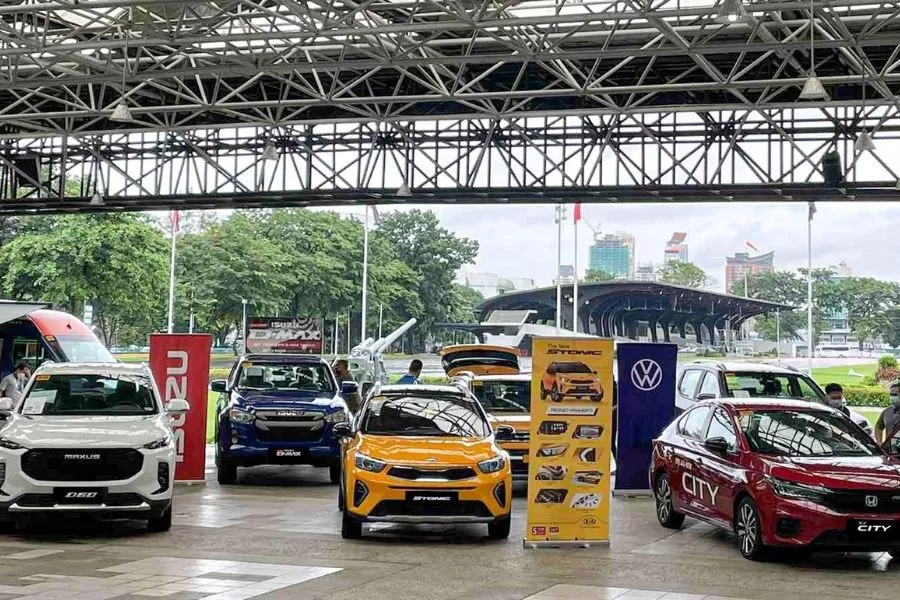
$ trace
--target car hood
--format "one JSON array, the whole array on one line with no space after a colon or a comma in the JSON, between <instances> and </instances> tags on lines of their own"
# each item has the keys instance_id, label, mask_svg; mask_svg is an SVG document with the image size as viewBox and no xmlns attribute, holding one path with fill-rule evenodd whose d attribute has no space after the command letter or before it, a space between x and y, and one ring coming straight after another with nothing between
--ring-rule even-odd
<instances>
[{"instance_id":1,"label":"car hood","mask_svg":"<svg viewBox=\"0 0 900 600\"><path fill-rule=\"evenodd\" d=\"M118 448L125 447L136 448L157 440L171 433L162 415L148 416L86 416L80 417L34 416L17 416L12 418L0 432L0 436L29 448L66 447Z\"/></svg>"},{"instance_id":2,"label":"car hood","mask_svg":"<svg viewBox=\"0 0 900 600\"><path fill-rule=\"evenodd\" d=\"M499 452L490 438L477 439L473 438L453 438L406 436L399 437L362 435L357 451L376 459L395 464L425 465L429 466L448 465L470 465L493 457Z\"/></svg>"},{"instance_id":3,"label":"car hood","mask_svg":"<svg viewBox=\"0 0 900 600\"><path fill-rule=\"evenodd\" d=\"M874 456L870 457L814 457L800 458L774 457L764 459L768 466L768 472L775 477L797 483L822 486L832 489L878 489L895 490L900 489L900 461L886 456Z\"/></svg>"},{"instance_id":4,"label":"car hood","mask_svg":"<svg viewBox=\"0 0 900 600\"><path fill-rule=\"evenodd\" d=\"M325 412L330 408L337 404L335 396L327 393L317 392L289 391L279 391L251 392L243 391L234 393L234 403L239 406L251 410L287 408L299 408Z\"/></svg>"}]
</instances>

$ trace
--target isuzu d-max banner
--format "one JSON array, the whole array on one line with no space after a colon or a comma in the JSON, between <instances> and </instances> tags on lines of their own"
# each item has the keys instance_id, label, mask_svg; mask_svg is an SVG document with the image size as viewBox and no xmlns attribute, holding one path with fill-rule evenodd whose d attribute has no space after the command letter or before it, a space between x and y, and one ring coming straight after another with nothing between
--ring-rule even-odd
<instances>
[{"instance_id":1,"label":"isuzu d-max banner","mask_svg":"<svg viewBox=\"0 0 900 600\"><path fill-rule=\"evenodd\" d=\"M175 416L172 424L176 445L175 481L205 481L206 422L207 416L207 390L209 379L211 336L207 334L152 334L150 338L150 367L165 406L174 398L186 399L190 406L190 411Z\"/></svg>"},{"instance_id":2,"label":"isuzu d-max banner","mask_svg":"<svg viewBox=\"0 0 900 600\"><path fill-rule=\"evenodd\" d=\"M248 320L245 350L248 353L305 354L321 354L323 347L323 324L321 318L270 318L257 317Z\"/></svg>"},{"instance_id":3,"label":"isuzu d-max banner","mask_svg":"<svg viewBox=\"0 0 900 600\"><path fill-rule=\"evenodd\" d=\"M529 458L528 509L525 543L530 546L606 544L609 539L610 462L613 382L613 341L607 339L565 338L535 338L533 344L531 422Z\"/></svg>"}]
</instances>

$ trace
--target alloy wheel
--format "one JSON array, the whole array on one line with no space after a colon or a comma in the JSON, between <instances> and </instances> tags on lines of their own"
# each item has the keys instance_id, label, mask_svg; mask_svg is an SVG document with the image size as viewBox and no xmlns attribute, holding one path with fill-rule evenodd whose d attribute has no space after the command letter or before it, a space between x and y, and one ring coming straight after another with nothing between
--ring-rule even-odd
<instances>
[{"instance_id":1,"label":"alloy wheel","mask_svg":"<svg viewBox=\"0 0 900 600\"><path fill-rule=\"evenodd\" d=\"M657 502L657 512L659 521L662 523L668 520L672 510L672 503L671 490L667 477L660 477L657 483L657 492L656 496Z\"/></svg>"},{"instance_id":2,"label":"alloy wheel","mask_svg":"<svg viewBox=\"0 0 900 600\"><path fill-rule=\"evenodd\" d=\"M746 503L741 506L738 522L737 532L741 545L742 553L746 556L752 556L756 548L756 544L758 529L758 523L756 515L751 505Z\"/></svg>"}]
</instances>

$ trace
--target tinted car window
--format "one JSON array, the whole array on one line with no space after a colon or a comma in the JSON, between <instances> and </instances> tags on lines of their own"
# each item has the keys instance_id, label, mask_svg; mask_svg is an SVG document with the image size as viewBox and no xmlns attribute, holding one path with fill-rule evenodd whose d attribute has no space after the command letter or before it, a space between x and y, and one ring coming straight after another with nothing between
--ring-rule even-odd
<instances>
[{"instance_id":1,"label":"tinted car window","mask_svg":"<svg viewBox=\"0 0 900 600\"><path fill-rule=\"evenodd\" d=\"M719 395L719 391L718 376L713 373L707 372L704 377L697 396L704 394L717 398Z\"/></svg>"},{"instance_id":2,"label":"tinted car window","mask_svg":"<svg viewBox=\"0 0 900 600\"><path fill-rule=\"evenodd\" d=\"M841 415L830 411L812 410L808 411L781 409L783 410L741 410L740 425L752 450L762 453L789 456L873 456L881 454L874 442L860 429Z\"/></svg>"},{"instance_id":3,"label":"tinted car window","mask_svg":"<svg viewBox=\"0 0 900 600\"><path fill-rule=\"evenodd\" d=\"M690 370L686 370L683 374L679 387L679 392L684 396L692 398L698 381L703 372L695 369Z\"/></svg>"},{"instance_id":4,"label":"tinted car window","mask_svg":"<svg viewBox=\"0 0 900 600\"><path fill-rule=\"evenodd\" d=\"M486 411L500 413L521 413L530 414L531 381L524 380L522 381L474 381L473 386L473 393Z\"/></svg>"},{"instance_id":5,"label":"tinted car window","mask_svg":"<svg viewBox=\"0 0 900 600\"><path fill-rule=\"evenodd\" d=\"M703 406L690 410L682 419L679 427L679 431L682 435L696 439L700 439L702 435L705 421L709 411L709 407Z\"/></svg>"},{"instance_id":6,"label":"tinted car window","mask_svg":"<svg viewBox=\"0 0 900 600\"><path fill-rule=\"evenodd\" d=\"M737 438L735 430L731 420L727 413L721 409L716 409L713 413L707 432L706 439L718 437L725 439L729 446L730 451L736 449L737 445Z\"/></svg>"},{"instance_id":7,"label":"tinted car window","mask_svg":"<svg viewBox=\"0 0 900 600\"><path fill-rule=\"evenodd\" d=\"M87 415L130 416L157 414L158 407L148 378L139 376L121 376L117 377L96 375L61 374L57 375L38 375L20 409L22 414L31 415Z\"/></svg>"},{"instance_id":8,"label":"tinted car window","mask_svg":"<svg viewBox=\"0 0 900 600\"><path fill-rule=\"evenodd\" d=\"M334 393L334 385L327 365L312 363L307 365L268 363L264 364L252 363L244 363L241 368L237 388L241 390L296 390Z\"/></svg>"},{"instance_id":9,"label":"tinted car window","mask_svg":"<svg viewBox=\"0 0 900 600\"><path fill-rule=\"evenodd\" d=\"M727 395L734 398L761 397L795 399L801 399L813 401L823 401L824 397L806 381L802 375L796 374L782 374L747 372L728 372L725 376Z\"/></svg>"},{"instance_id":10,"label":"tinted car window","mask_svg":"<svg viewBox=\"0 0 900 600\"><path fill-rule=\"evenodd\" d=\"M491 429L474 400L458 396L444 395L422 396L374 396L367 402L366 409L360 420L360 432L364 434L396 436L436 436L484 438L490 434Z\"/></svg>"}]
</instances>

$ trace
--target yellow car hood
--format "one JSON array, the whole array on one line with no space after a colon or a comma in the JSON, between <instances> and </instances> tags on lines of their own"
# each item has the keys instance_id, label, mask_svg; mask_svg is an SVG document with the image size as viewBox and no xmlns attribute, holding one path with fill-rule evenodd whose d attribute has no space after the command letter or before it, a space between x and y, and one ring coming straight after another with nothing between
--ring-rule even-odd
<instances>
[{"instance_id":1,"label":"yellow car hood","mask_svg":"<svg viewBox=\"0 0 900 600\"><path fill-rule=\"evenodd\" d=\"M497 454L497 449L490 439L460 438L454 437L382 436L370 436L364 435L355 450L372 458L392 463L432 465L463 464L468 465L489 459Z\"/></svg>"}]
</instances>

